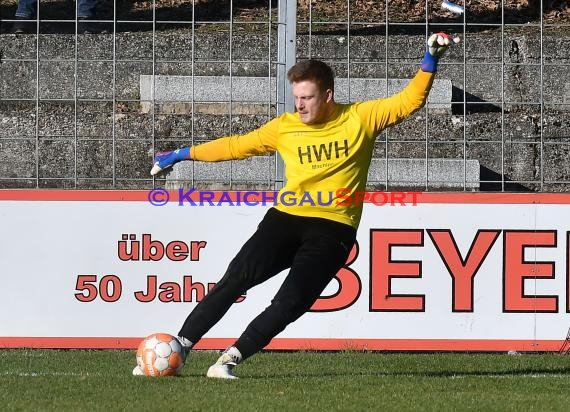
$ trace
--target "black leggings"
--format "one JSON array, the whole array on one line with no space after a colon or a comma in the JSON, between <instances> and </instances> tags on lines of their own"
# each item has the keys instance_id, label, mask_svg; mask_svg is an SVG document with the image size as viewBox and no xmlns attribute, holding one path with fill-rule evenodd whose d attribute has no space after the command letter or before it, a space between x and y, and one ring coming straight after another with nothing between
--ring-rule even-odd
<instances>
[{"instance_id":1,"label":"black leggings","mask_svg":"<svg viewBox=\"0 0 570 412\"><path fill-rule=\"evenodd\" d=\"M334 276L345 264L356 237L356 231L353 227L327 219L297 216L284 213L272 208L267 213L254 234L244 245L229 265L225 275L194 309L188 316L179 333L194 343L198 342L223 316L234 302L249 289L269 279L289 267L289 272L270 305L252 321L234 345L241 352L243 360L262 349L289 324L308 311Z\"/></svg>"}]
</instances>

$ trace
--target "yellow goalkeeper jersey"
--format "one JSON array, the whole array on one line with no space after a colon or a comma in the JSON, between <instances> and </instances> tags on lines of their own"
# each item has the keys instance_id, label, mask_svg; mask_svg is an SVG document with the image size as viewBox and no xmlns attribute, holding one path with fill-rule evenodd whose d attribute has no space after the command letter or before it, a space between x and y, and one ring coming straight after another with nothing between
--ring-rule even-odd
<instances>
[{"instance_id":1,"label":"yellow goalkeeper jersey","mask_svg":"<svg viewBox=\"0 0 570 412\"><path fill-rule=\"evenodd\" d=\"M190 156L193 160L208 161L219 161L244 158L278 151L284 160L286 184L275 196L275 206L278 210L294 215L325 218L358 228L362 212L362 201L350 201L352 196L365 190L369 167L371 162L375 137L385 128L400 122L422 107L425 103L435 75L420 70L402 91L387 98L347 104L336 104L336 112L326 123L310 125L302 123L297 113L284 113L248 134L223 137L191 148Z\"/></svg>"}]
</instances>

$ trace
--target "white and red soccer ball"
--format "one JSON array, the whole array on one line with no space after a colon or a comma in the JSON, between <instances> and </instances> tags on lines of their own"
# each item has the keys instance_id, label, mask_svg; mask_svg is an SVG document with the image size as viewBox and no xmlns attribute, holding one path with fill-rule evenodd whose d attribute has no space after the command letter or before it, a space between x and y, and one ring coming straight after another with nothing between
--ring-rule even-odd
<instances>
[{"instance_id":1,"label":"white and red soccer ball","mask_svg":"<svg viewBox=\"0 0 570 412\"><path fill-rule=\"evenodd\" d=\"M138 347L136 355L137 364L146 376L171 376L179 374L184 365L183 349L179 341L172 335L165 333L156 333L148 336L142 340Z\"/></svg>"}]
</instances>

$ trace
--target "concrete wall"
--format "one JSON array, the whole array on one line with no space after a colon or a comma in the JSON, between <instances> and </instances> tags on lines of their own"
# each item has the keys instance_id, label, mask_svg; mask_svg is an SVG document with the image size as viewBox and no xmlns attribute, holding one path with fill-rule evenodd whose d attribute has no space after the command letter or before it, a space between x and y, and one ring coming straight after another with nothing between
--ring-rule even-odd
<instances>
[{"instance_id":1,"label":"concrete wall","mask_svg":"<svg viewBox=\"0 0 570 412\"><path fill-rule=\"evenodd\" d=\"M226 34L199 34L192 52L193 38L187 33L157 32L153 44L152 33L116 33L114 45L112 35L79 35L76 43L73 35L63 34L42 35L37 43L35 35L0 35L0 187L148 188L155 184L149 176L150 152L208 140L224 134L246 132L275 116L275 106L270 101L260 107L242 107L231 111L228 104L156 107L156 112L141 110L140 80L143 75L228 76L229 43ZM561 32L544 34L541 48L539 33L521 30L501 36L501 32L471 33L441 61L438 79L450 82L453 103L448 111L428 109L379 136L375 152L376 159L457 159L462 166L473 160L480 165L481 190L541 190L566 191L570 180L570 124L568 113L570 105L570 34ZM422 35L390 35L387 65L385 61L385 38L381 36L354 36L350 40L350 78L407 79L416 71L424 49ZM269 49L267 36L239 35L232 46L232 76L255 77L274 75L274 69L266 63L270 54L275 59L275 43ZM334 35L311 37L312 56L330 61L339 78L347 77L346 37ZM298 58L307 58L308 36L299 36ZM466 172L465 168L457 172L463 180ZM214 65L200 60L219 60Z\"/></svg>"}]
</instances>

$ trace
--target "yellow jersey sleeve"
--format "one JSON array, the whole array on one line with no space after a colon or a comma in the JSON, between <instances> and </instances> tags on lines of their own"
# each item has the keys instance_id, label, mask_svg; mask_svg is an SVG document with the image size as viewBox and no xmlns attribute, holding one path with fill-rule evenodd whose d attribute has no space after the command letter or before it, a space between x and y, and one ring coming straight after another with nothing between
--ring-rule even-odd
<instances>
[{"instance_id":1,"label":"yellow jersey sleeve","mask_svg":"<svg viewBox=\"0 0 570 412\"><path fill-rule=\"evenodd\" d=\"M436 73L430 73L419 70L415 76L410 82L402 91L387 98L367 101L356 104L356 109L363 124L368 126L375 137L379 132L388 127L401 122L423 106L426 100L432 85Z\"/></svg>"},{"instance_id":2,"label":"yellow jersey sleeve","mask_svg":"<svg viewBox=\"0 0 570 412\"><path fill-rule=\"evenodd\" d=\"M209 142L190 147L190 159L195 160L213 162L237 159L243 159L252 156L275 152L277 144L280 118L275 118L261 127L243 135L235 135L223 137Z\"/></svg>"}]
</instances>

